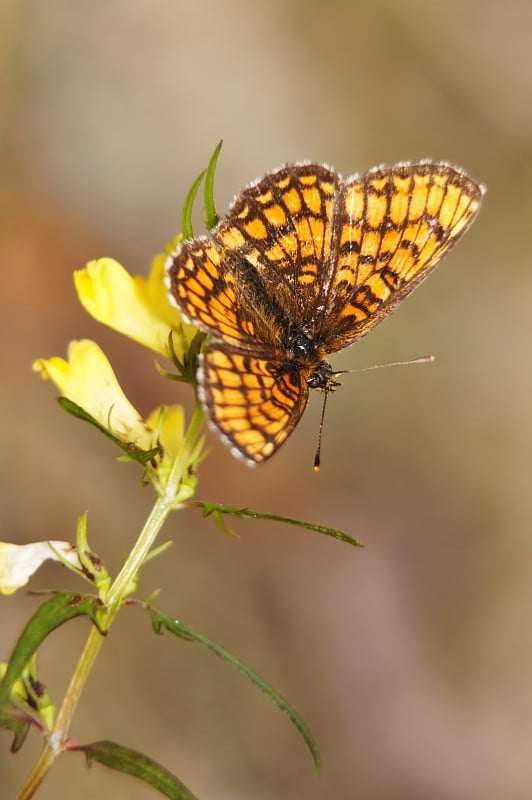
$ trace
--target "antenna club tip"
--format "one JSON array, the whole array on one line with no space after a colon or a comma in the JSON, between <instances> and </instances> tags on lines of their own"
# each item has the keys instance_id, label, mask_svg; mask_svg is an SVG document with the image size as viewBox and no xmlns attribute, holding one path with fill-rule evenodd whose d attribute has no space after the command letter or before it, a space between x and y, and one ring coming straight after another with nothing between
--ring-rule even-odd
<instances>
[{"instance_id":1,"label":"antenna club tip","mask_svg":"<svg viewBox=\"0 0 532 800\"><path fill-rule=\"evenodd\" d=\"M313 471L316 473L320 471L320 466L321 466L319 461L315 461L314 465L313 466Z\"/></svg>"}]
</instances>

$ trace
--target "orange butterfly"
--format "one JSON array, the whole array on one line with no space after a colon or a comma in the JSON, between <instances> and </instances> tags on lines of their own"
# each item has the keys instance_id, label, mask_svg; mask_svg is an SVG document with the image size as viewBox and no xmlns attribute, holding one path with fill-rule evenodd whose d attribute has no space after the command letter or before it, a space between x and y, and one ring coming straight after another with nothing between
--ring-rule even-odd
<instances>
[{"instance_id":1,"label":"orange butterfly","mask_svg":"<svg viewBox=\"0 0 532 800\"><path fill-rule=\"evenodd\" d=\"M170 297L185 317L208 335L208 351L200 356L197 379L199 397L213 424L232 451L252 465L270 458L290 435L308 403L309 387L329 391L338 385L326 357L360 339L393 310L428 274L470 226L478 211L484 189L462 171L445 163L423 162L415 164L401 163L392 167L380 167L345 181L329 168L314 164L298 164L270 173L242 191L212 234L183 242L170 257L167 266Z\"/></svg>"}]
</instances>

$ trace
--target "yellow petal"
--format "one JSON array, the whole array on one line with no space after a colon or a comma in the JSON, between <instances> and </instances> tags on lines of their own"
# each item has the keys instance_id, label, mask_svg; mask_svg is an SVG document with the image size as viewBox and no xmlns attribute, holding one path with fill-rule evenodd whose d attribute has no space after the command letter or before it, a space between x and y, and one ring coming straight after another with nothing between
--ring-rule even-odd
<instances>
[{"instance_id":1,"label":"yellow petal","mask_svg":"<svg viewBox=\"0 0 532 800\"><path fill-rule=\"evenodd\" d=\"M172 460L176 457L181 447L183 441L185 430L185 419L183 406L178 405L157 407L147 418L147 424L156 432L157 436L164 448L164 452L169 454Z\"/></svg>"},{"instance_id":2,"label":"yellow petal","mask_svg":"<svg viewBox=\"0 0 532 800\"><path fill-rule=\"evenodd\" d=\"M153 431L149 429L123 392L108 360L98 345L90 340L80 340L69 343L68 361L58 357L47 359L39 359L33 363L33 369L41 374L44 379L51 379L58 388L62 395L68 398L85 410L116 436L145 450L150 449L154 438Z\"/></svg>"},{"instance_id":3,"label":"yellow petal","mask_svg":"<svg viewBox=\"0 0 532 800\"><path fill-rule=\"evenodd\" d=\"M164 266L167 257L163 255L155 258L149 279L138 277L134 278L117 262L110 258L103 258L89 262L86 268L74 273L75 286L81 303L94 318L164 356L168 355L167 341L170 329L180 327L181 318L177 310L170 305L164 283Z\"/></svg>"},{"instance_id":4,"label":"yellow petal","mask_svg":"<svg viewBox=\"0 0 532 800\"><path fill-rule=\"evenodd\" d=\"M81 565L78 558L76 548L71 543L60 541L44 541L22 545L18 545L10 543L0 542L0 593L6 595L11 594L26 584L31 576L41 565L46 560L67 561L81 570Z\"/></svg>"}]
</instances>

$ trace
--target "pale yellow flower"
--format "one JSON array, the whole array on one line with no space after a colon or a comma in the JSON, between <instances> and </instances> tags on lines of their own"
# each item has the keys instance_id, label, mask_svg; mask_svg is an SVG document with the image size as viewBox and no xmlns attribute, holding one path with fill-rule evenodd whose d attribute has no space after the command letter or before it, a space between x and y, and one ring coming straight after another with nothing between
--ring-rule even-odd
<instances>
[{"instance_id":1,"label":"pale yellow flower","mask_svg":"<svg viewBox=\"0 0 532 800\"><path fill-rule=\"evenodd\" d=\"M157 433L157 438L161 443L165 452L169 454L173 461L180 450L185 433L185 419L183 406L178 405L159 407L153 410L147 419L147 424Z\"/></svg>"},{"instance_id":2,"label":"pale yellow flower","mask_svg":"<svg viewBox=\"0 0 532 800\"><path fill-rule=\"evenodd\" d=\"M45 561L49 559L61 562L66 562L81 570L80 564L75 546L67 542L50 540L22 545L17 545L12 543L0 542L0 593L7 595L13 593L19 588L25 585L33 574L41 565Z\"/></svg>"},{"instance_id":3,"label":"pale yellow flower","mask_svg":"<svg viewBox=\"0 0 532 800\"><path fill-rule=\"evenodd\" d=\"M151 271L148 278L132 277L115 259L103 258L89 262L86 268L74 273L75 286L81 303L91 316L110 327L164 356L168 356L168 337L171 329L178 330L183 323L179 312L169 303L165 281L165 266L167 259L167 254L160 254L153 259ZM193 326L185 325L187 340L191 340L196 330ZM183 355L179 350L179 343L175 341L177 356Z\"/></svg>"},{"instance_id":4,"label":"pale yellow flower","mask_svg":"<svg viewBox=\"0 0 532 800\"><path fill-rule=\"evenodd\" d=\"M123 392L108 360L97 344L89 339L70 342L68 353L68 361L58 357L47 359L39 359L33 363L33 369L41 374L44 379L51 379L62 394L86 411L106 428L115 436L144 450L148 450L154 446L154 433L145 423L139 413L131 404Z\"/></svg>"}]
</instances>

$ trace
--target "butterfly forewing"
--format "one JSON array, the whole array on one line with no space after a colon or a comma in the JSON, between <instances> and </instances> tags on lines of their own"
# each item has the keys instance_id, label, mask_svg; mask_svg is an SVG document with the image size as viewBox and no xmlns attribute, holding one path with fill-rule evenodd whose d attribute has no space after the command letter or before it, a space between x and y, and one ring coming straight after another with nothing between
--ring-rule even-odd
<instances>
[{"instance_id":1,"label":"butterfly forewing","mask_svg":"<svg viewBox=\"0 0 532 800\"><path fill-rule=\"evenodd\" d=\"M422 163L377 169L344 184L337 199L334 224L336 247L336 261L320 332L326 351L333 352L351 344L367 333L421 282L471 224L478 211L482 194L482 189L462 172L445 164Z\"/></svg>"},{"instance_id":2,"label":"butterfly forewing","mask_svg":"<svg viewBox=\"0 0 532 800\"><path fill-rule=\"evenodd\" d=\"M326 167L311 164L287 167L268 175L242 192L215 233L215 239L228 264L228 269L252 271L258 278L260 286L271 306L281 308L291 320L306 325L320 306L320 299L328 285L334 262L332 246L332 214L335 196L340 184L340 177Z\"/></svg>"}]
</instances>

